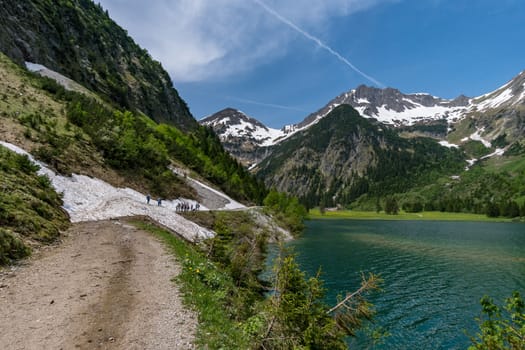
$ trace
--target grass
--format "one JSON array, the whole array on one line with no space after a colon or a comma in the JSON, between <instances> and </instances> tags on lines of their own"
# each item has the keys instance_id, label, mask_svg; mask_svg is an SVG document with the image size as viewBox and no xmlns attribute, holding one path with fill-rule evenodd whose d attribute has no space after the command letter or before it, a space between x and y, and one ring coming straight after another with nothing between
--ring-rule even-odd
<instances>
[{"instance_id":1,"label":"grass","mask_svg":"<svg viewBox=\"0 0 525 350\"><path fill-rule=\"evenodd\" d=\"M496 173L500 173L506 171L513 175L525 173L525 157L521 156L511 156L509 157L498 157L492 158L487 160L485 169L492 172Z\"/></svg>"},{"instance_id":2,"label":"grass","mask_svg":"<svg viewBox=\"0 0 525 350\"><path fill-rule=\"evenodd\" d=\"M61 196L55 192L48 178L37 174L38 167L33 164L26 156L18 155L0 145L0 265L8 264L15 260L25 257L30 253L29 242L33 245L43 244L52 242L60 235L60 231L68 227L69 223L68 217L61 208L62 202Z\"/></svg>"},{"instance_id":3,"label":"grass","mask_svg":"<svg viewBox=\"0 0 525 350\"><path fill-rule=\"evenodd\" d=\"M198 314L199 324L196 342L200 348L215 349L245 349L250 347L247 343L248 338L245 334L239 323L232 320L227 303L229 294L235 287L231 278L227 273L211 262L195 247L170 233L151 224L141 221L132 221L136 226L153 234L163 241L182 267L182 271L176 278L183 294L185 303L196 310Z\"/></svg>"},{"instance_id":4,"label":"grass","mask_svg":"<svg viewBox=\"0 0 525 350\"><path fill-rule=\"evenodd\" d=\"M350 210L328 211L323 214L320 213L319 209L310 209L308 217L310 219L342 219L365 220L418 220L441 221L470 221L493 222L509 222L513 221L512 219L502 218L490 218L482 214L458 213L453 213L434 211L428 211L417 213L411 213L401 212L396 215L390 215L383 212L378 213L373 211L360 211Z\"/></svg>"}]
</instances>

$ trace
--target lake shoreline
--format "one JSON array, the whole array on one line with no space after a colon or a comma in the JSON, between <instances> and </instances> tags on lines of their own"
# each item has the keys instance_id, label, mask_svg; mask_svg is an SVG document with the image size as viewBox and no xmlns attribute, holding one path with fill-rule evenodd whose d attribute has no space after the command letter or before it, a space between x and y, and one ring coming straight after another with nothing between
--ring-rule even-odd
<instances>
[{"instance_id":1,"label":"lake shoreline","mask_svg":"<svg viewBox=\"0 0 525 350\"><path fill-rule=\"evenodd\" d=\"M457 213L453 213L433 211L429 211L417 213L412 213L400 212L399 214L393 215L387 214L383 212L378 213L373 211L340 210L336 211L327 211L323 214L320 213L319 209L311 209L308 214L308 219L315 219L328 220L337 219L360 220L396 221L461 221L507 223L515 222L518 223L525 223L524 218L514 218L514 219L499 217L494 218L481 214Z\"/></svg>"},{"instance_id":2,"label":"lake shoreline","mask_svg":"<svg viewBox=\"0 0 525 350\"><path fill-rule=\"evenodd\" d=\"M323 281L326 288L325 302L333 305L339 296L359 287L361 273L373 273L381 276L384 281L383 288L384 292L371 295L369 301L375 306L374 326L389 333L377 344L363 333L352 339L348 347L360 349L373 348L379 350L404 349L430 349L434 350L467 349L471 344L469 336L480 332L476 318L480 317L482 310L479 300L488 294L499 306L516 290L522 293L525 289L524 269L525 265L525 237L522 224L489 222L429 221L344 220L310 220L303 235L289 244L296 253L299 266L309 276L315 276L321 267Z\"/></svg>"}]
</instances>

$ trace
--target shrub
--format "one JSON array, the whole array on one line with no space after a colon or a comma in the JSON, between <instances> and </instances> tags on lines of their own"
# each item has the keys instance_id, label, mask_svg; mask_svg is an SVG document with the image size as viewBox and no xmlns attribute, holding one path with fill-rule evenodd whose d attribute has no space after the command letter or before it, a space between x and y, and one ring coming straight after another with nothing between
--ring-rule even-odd
<instances>
[{"instance_id":1,"label":"shrub","mask_svg":"<svg viewBox=\"0 0 525 350\"><path fill-rule=\"evenodd\" d=\"M31 251L21 240L14 235L12 231L0 227L0 265L4 265L10 263L15 260L23 258L30 255Z\"/></svg>"},{"instance_id":2,"label":"shrub","mask_svg":"<svg viewBox=\"0 0 525 350\"><path fill-rule=\"evenodd\" d=\"M487 296L483 297L480 302L482 307L482 314L484 315L477 319L481 331L474 337L471 337L472 344L468 350L501 350L505 349L518 350L525 349L525 303L518 291L515 291L511 297L507 299L504 307L502 308L495 304L493 300Z\"/></svg>"}]
</instances>

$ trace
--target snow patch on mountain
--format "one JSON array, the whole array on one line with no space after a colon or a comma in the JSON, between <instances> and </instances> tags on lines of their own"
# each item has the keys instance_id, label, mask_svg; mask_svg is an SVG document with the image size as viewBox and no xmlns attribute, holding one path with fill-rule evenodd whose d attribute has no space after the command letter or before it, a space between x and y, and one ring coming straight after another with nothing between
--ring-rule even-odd
<instances>
[{"instance_id":1,"label":"snow patch on mountain","mask_svg":"<svg viewBox=\"0 0 525 350\"><path fill-rule=\"evenodd\" d=\"M419 121L444 119L456 119L465 108L453 109L449 107L439 105L427 107L416 103L414 107L409 107L400 112L390 109L388 106L384 105L378 108L378 112L372 115L382 123L394 125L412 125Z\"/></svg>"},{"instance_id":2,"label":"snow patch on mountain","mask_svg":"<svg viewBox=\"0 0 525 350\"><path fill-rule=\"evenodd\" d=\"M61 85L67 90L80 92L87 95L92 96L93 94L87 89L73 80L57 72L50 69L43 65L26 61L25 64L26 68L30 71L38 74L42 76L50 78L54 80Z\"/></svg>"},{"instance_id":3,"label":"snow patch on mountain","mask_svg":"<svg viewBox=\"0 0 525 350\"><path fill-rule=\"evenodd\" d=\"M489 98L488 97L484 99L485 95L481 98L475 100L481 100L481 102L475 104L476 110L486 110L490 108L496 108L512 99L514 96L511 89L507 88L504 86L502 91L499 91Z\"/></svg>"},{"instance_id":4,"label":"snow patch on mountain","mask_svg":"<svg viewBox=\"0 0 525 350\"><path fill-rule=\"evenodd\" d=\"M450 143L447 141L440 141L439 144L445 147L450 148L459 148L459 146L455 144Z\"/></svg>"},{"instance_id":5,"label":"snow patch on mountain","mask_svg":"<svg viewBox=\"0 0 525 350\"><path fill-rule=\"evenodd\" d=\"M222 135L225 137L232 136L244 136L253 138L259 142L261 146L268 146L273 144L275 140L283 136L284 132L281 130L265 127L261 127L253 124L242 119L238 124L230 124L227 129Z\"/></svg>"},{"instance_id":6,"label":"snow patch on mountain","mask_svg":"<svg viewBox=\"0 0 525 350\"><path fill-rule=\"evenodd\" d=\"M273 145L277 139L281 138L287 133L282 129L280 130L267 127L260 122L248 116L241 111L231 108L227 108L213 115L202 119L200 122L203 125L209 126L213 128L222 140L226 140L229 138L243 138L256 143L262 147Z\"/></svg>"},{"instance_id":7,"label":"snow patch on mountain","mask_svg":"<svg viewBox=\"0 0 525 350\"><path fill-rule=\"evenodd\" d=\"M525 104L525 70L516 77L505 84L501 87L489 93L485 94L473 99L472 110L479 111L487 111L485 110L506 107L510 107Z\"/></svg>"},{"instance_id":8,"label":"snow patch on mountain","mask_svg":"<svg viewBox=\"0 0 525 350\"><path fill-rule=\"evenodd\" d=\"M488 141L484 139L481 135L485 130L484 128L481 128L469 136L462 139L461 142L466 142L470 140L478 141L482 142L483 145L488 148L491 148L492 146L491 142Z\"/></svg>"}]
</instances>

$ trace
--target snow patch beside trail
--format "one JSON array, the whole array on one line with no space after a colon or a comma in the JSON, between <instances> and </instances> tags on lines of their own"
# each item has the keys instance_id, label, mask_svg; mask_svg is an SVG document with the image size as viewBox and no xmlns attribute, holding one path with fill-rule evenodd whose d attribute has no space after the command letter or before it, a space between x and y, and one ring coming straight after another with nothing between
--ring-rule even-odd
<instances>
[{"instance_id":1,"label":"snow patch beside trail","mask_svg":"<svg viewBox=\"0 0 525 350\"><path fill-rule=\"evenodd\" d=\"M482 157L481 159L485 159L490 158L496 156L501 156L505 153L505 149L497 148L494 152Z\"/></svg>"},{"instance_id":2,"label":"snow patch beside trail","mask_svg":"<svg viewBox=\"0 0 525 350\"><path fill-rule=\"evenodd\" d=\"M0 140L1 145L17 153L27 155L29 159L40 166L39 175L47 175L56 191L63 194L63 208L69 213L71 222L93 221L111 219L120 217L141 215L147 216L168 228L176 232L186 239L194 242L213 237L215 233L186 219L175 212L176 204L183 203L194 205L198 202L190 200L180 199L173 201L162 201L162 205L158 207L156 199L152 199L150 204L146 204L146 196L130 188L117 188L99 179L91 178L87 176L74 174L70 177L61 176L52 171L44 164L34 159L29 153L15 145ZM208 208L200 207L205 210Z\"/></svg>"},{"instance_id":3,"label":"snow patch beside trail","mask_svg":"<svg viewBox=\"0 0 525 350\"><path fill-rule=\"evenodd\" d=\"M193 187L198 191L198 187L203 188L208 191L212 193L223 200L225 204L224 207L218 208L209 208L215 210L226 210L245 209L246 206L234 200L230 197L223 193L199 181L188 176L184 170L178 168L172 167L171 170L176 174L180 176L185 178L189 185Z\"/></svg>"}]
</instances>

